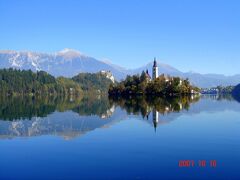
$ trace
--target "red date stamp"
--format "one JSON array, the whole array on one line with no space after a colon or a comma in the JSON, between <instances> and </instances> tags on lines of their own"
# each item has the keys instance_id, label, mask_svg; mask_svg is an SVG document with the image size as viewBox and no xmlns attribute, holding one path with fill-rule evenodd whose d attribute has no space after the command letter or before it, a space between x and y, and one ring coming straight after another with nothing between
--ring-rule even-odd
<instances>
[{"instance_id":1,"label":"red date stamp","mask_svg":"<svg viewBox=\"0 0 240 180\"><path fill-rule=\"evenodd\" d=\"M209 167L216 168L217 166L217 161L215 160L197 160L199 161L191 160L179 160L178 165L180 167Z\"/></svg>"}]
</instances>

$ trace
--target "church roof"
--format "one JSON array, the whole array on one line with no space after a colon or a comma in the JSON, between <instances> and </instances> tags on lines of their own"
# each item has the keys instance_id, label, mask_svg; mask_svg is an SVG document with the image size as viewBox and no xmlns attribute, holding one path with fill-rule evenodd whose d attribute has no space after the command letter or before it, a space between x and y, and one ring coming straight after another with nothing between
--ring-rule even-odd
<instances>
[{"instance_id":1,"label":"church roof","mask_svg":"<svg viewBox=\"0 0 240 180\"><path fill-rule=\"evenodd\" d=\"M155 57L154 60L153 67L157 67L157 62Z\"/></svg>"},{"instance_id":2,"label":"church roof","mask_svg":"<svg viewBox=\"0 0 240 180\"><path fill-rule=\"evenodd\" d=\"M145 73L149 79L150 78L151 78L148 72L148 70L147 69Z\"/></svg>"}]
</instances>

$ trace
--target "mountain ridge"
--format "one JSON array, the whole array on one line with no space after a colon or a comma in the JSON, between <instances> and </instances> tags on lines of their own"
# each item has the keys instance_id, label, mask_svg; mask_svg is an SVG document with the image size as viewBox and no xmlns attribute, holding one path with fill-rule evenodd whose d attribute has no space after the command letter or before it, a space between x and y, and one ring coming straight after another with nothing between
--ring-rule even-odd
<instances>
[{"instance_id":1,"label":"mountain ridge","mask_svg":"<svg viewBox=\"0 0 240 180\"><path fill-rule=\"evenodd\" d=\"M139 74L143 71L148 70L151 75L152 73L152 62L148 62L148 63L138 68L132 69L128 69L110 62L102 61L90 56L84 54L77 50L66 48L60 51L52 53L46 53L30 51L0 50L0 68L30 69L34 71L42 70L47 72L55 76L60 76L73 77L79 73L84 72L95 73L104 70L111 71L118 81L119 80L123 79L128 75ZM203 74L192 72L183 72L172 66L158 61L159 70L159 74L168 74L172 76L178 76L184 78L188 78L192 84L196 85L200 87L212 87L220 85L226 86L229 85L236 85L240 83L240 74L228 76L221 74L207 73L209 74Z\"/></svg>"}]
</instances>

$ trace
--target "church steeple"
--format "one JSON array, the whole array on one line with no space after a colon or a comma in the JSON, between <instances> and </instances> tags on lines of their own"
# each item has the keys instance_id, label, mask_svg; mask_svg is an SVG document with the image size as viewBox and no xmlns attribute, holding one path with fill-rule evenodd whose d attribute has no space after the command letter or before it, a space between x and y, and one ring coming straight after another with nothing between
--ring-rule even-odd
<instances>
[{"instance_id":1,"label":"church steeple","mask_svg":"<svg viewBox=\"0 0 240 180\"><path fill-rule=\"evenodd\" d=\"M157 67L157 64L156 57L154 57L154 62L153 67Z\"/></svg>"},{"instance_id":2,"label":"church steeple","mask_svg":"<svg viewBox=\"0 0 240 180\"><path fill-rule=\"evenodd\" d=\"M156 58L154 58L153 67L152 74L152 78L153 80L157 78L158 76L158 68Z\"/></svg>"}]
</instances>

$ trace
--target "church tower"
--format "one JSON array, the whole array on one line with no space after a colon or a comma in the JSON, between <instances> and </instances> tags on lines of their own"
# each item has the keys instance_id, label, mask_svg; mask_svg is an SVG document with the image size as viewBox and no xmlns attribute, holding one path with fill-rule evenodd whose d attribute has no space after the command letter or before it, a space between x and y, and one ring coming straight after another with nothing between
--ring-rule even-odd
<instances>
[{"instance_id":1,"label":"church tower","mask_svg":"<svg viewBox=\"0 0 240 180\"><path fill-rule=\"evenodd\" d=\"M154 60L152 72L152 80L156 79L158 76L158 68L156 58L154 58Z\"/></svg>"}]
</instances>

